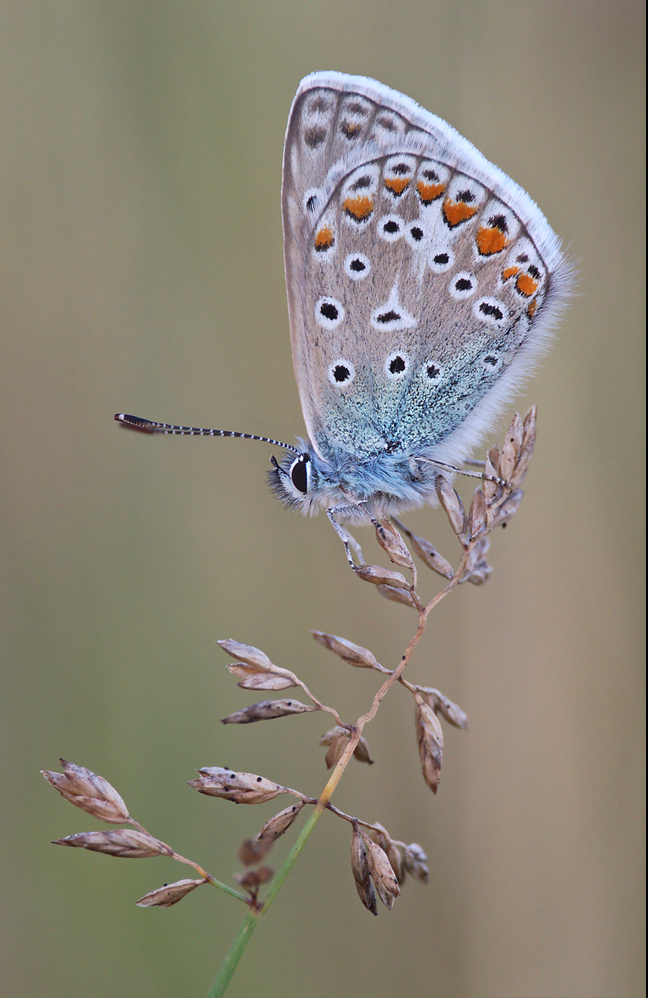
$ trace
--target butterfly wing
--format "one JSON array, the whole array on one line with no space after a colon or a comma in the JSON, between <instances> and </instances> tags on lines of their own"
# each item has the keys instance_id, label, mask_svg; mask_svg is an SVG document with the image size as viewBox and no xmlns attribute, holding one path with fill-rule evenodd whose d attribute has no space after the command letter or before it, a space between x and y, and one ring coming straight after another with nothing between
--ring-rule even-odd
<instances>
[{"instance_id":1,"label":"butterfly wing","mask_svg":"<svg viewBox=\"0 0 648 998\"><path fill-rule=\"evenodd\" d=\"M515 388L544 344L569 287L569 270L554 232L529 196L445 122L423 110L415 102L372 80L330 72L313 74L302 81L291 109L285 142L282 195L285 263L294 368L308 434L315 451L326 460L347 455L358 461L398 449L443 460L462 460Z\"/></svg>"}]
</instances>

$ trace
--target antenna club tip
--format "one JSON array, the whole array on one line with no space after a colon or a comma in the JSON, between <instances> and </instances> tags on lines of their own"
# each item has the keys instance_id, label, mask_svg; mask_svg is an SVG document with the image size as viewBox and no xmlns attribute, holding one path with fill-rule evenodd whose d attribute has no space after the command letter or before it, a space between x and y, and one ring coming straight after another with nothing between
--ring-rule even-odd
<instances>
[{"instance_id":1,"label":"antenna club tip","mask_svg":"<svg viewBox=\"0 0 648 998\"><path fill-rule=\"evenodd\" d=\"M150 421L125 413L115 413L113 418L124 428L131 429L150 434L154 432L153 425Z\"/></svg>"}]
</instances>

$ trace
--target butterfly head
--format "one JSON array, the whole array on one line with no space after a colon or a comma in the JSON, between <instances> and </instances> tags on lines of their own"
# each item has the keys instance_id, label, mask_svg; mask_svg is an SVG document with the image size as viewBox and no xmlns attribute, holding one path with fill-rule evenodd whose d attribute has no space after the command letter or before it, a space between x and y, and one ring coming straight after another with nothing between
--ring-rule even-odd
<instances>
[{"instance_id":1,"label":"butterfly head","mask_svg":"<svg viewBox=\"0 0 648 998\"><path fill-rule=\"evenodd\" d=\"M271 489L280 501L289 508L295 508L304 513L315 512L314 507L320 505L314 501L317 475L309 451L303 450L296 457L289 452L280 462L272 455L271 460L273 468L268 474L268 479Z\"/></svg>"}]
</instances>

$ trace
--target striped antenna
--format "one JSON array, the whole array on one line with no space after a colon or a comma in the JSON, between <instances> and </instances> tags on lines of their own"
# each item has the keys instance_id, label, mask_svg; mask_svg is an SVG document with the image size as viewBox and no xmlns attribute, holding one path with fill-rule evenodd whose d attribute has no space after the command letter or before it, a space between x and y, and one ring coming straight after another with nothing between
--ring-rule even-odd
<instances>
[{"instance_id":1,"label":"striped antenna","mask_svg":"<svg viewBox=\"0 0 648 998\"><path fill-rule=\"evenodd\" d=\"M274 439L263 436L235 431L174 425L154 421L124 413L116 413L113 418L123 427L147 434L186 435L222 437L227 437L254 440L283 448L294 453L299 456L301 452L295 447Z\"/></svg>"}]
</instances>

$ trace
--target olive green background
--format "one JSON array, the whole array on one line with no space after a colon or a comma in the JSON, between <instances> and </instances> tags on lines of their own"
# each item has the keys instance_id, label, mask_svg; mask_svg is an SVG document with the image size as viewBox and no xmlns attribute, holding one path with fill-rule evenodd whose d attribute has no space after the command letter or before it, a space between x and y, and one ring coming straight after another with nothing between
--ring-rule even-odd
<instances>
[{"instance_id":1,"label":"olive green background","mask_svg":"<svg viewBox=\"0 0 648 998\"><path fill-rule=\"evenodd\" d=\"M492 543L493 576L485 588L464 587L439 608L412 665L412 678L439 687L470 714L470 732L447 731L442 787L435 800L420 778L410 696L396 689L367 733L377 764L351 767L335 799L346 811L383 822L395 837L422 843L430 859L430 885L408 882L394 910L373 918L361 907L350 878L348 826L325 815L268 918L259 927L231 989L232 996L513 996L637 996L643 992L643 286L643 4L632 2L57 2L0 3L1 372L3 749L2 996L191 996L204 994L244 914L237 902L205 887L169 911L137 909L139 895L189 873L166 860L128 862L49 846L52 838L102 826L60 799L37 774L64 756L106 775L149 829L226 880L237 870L236 850L278 807L244 808L199 796L185 786L199 765L229 764L317 794L325 779L319 715L224 728L218 718L256 699L235 686L214 640L229 636L261 646L351 720L366 708L377 685L371 674L352 670L314 644L309 629L329 630L366 645L388 666L398 661L416 618L354 579L325 516L309 522L278 507L264 484L269 448L245 442L140 437L119 430L111 416L120 409L157 419L241 429L291 440L304 430L292 374L283 275L279 194L282 144L288 109L301 76L318 68L375 76L445 118L530 191L564 240L580 272L578 288L555 343L518 405L539 405L539 441L520 514ZM456 546L441 513L427 509L407 521L454 559ZM366 553L375 549L370 532L360 531ZM438 585L431 573L422 578L426 595Z\"/></svg>"}]
</instances>

